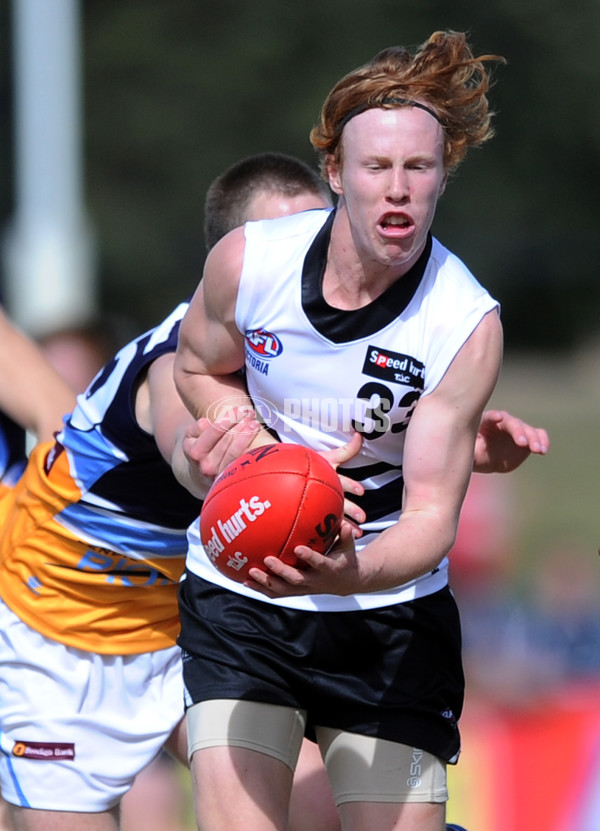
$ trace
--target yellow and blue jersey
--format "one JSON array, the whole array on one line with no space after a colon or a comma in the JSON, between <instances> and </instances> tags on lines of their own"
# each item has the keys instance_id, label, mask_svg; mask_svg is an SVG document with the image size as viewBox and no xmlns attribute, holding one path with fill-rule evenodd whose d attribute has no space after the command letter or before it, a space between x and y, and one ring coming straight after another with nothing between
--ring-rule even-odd
<instances>
[{"instance_id":1,"label":"yellow and blue jersey","mask_svg":"<svg viewBox=\"0 0 600 831\"><path fill-rule=\"evenodd\" d=\"M173 644L178 633L177 586L184 567L187 527L199 512L200 502L178 483L151 435L141 429L135 417L135 392L149 365L160 356L175 351L180 321L188 307L184 302L158 326L126 345L97 375L65 421L56 441L36 446L21 480L0 503L0 555L1 559L0 596L29 625L49 637L76 648L109 654L133 654L161 649Z\"/></svg>"}]
</instances>

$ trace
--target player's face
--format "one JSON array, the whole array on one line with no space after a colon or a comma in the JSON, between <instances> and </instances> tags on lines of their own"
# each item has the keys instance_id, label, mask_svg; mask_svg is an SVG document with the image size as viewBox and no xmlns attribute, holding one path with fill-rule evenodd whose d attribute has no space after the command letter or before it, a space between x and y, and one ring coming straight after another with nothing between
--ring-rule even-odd
<instances>
[{"instance_id":1,"label":"player's face","mask_svg":"<svg viewBox=\"0 0 600 831\"><path fill-rule=\"evenodd\" d=\"M303 211L330 207L331 203L318 194L307 192L291 196L271 191L266 191L255 194L248 207L246 219L249 221L274 218L289 215Z\"/></svg>"},{"instance_id":2,"label":"player's face","mask_svg":"<svg viewBox=\"0 0 600 831\"><path fill-rule=\"evenodd\" d=\"M341 196L341 205L345 207L351 240L362 263L368 267L370 263L388 266L401 275L411 267L422 252L433 220L438 199L444 189L446 178L443 162L444 140L442 128L435 118L419 108L403 107L391 109L370 109L348 121L342 136L342 164L330 167L330 183L333 190Z\"/></svg>"}]
</instances>

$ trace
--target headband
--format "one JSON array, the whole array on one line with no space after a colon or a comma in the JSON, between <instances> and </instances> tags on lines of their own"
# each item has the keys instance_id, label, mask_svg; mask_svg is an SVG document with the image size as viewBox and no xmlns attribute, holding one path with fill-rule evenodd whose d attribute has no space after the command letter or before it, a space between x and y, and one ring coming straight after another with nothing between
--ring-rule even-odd
<instances>
[{"instance_id":1,"label":"headband","mask_svg":"<svg viewBox=\"0 0 600 831\"><path fill-rule=\"evenodd\" d=\"M383 99L381 102L363 104L356 107L347 113L340 121L335 132L339 135L347 123L353 118L361 113L373 108L384 107L384 105L390 105L394 104L410 106L424 110L432 116L443 126L441 119L435 111L426 105L412 99L392 97Z\"/></svg>"}]
</instances>

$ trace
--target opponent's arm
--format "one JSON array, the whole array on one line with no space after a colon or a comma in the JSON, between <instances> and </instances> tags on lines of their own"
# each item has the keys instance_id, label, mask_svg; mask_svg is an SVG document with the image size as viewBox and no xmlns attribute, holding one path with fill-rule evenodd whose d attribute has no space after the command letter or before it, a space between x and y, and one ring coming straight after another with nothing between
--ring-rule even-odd
<instances>
[{"instance_id":1,"label":"opponent's arm","mask_svg":"<svg viewBox=\"0 0 600 831\"><path fill-rule=\"evenodd\" d=\"M9 321L4 312L0 308L0 409L22 427L32 432L39 441L49 440L62 427L62 417L73 409L75 402L75 395L68 385L47 360L38 346Z\"/></svg>"},{"instance_id":2,"label":"opponent's arm","mask_svg":"<svg viewBox=\"0 0 600 831\"><path fill-rule=\"evenodd\" d=\"M497 312L489 312L456 356L436 390L419 400L406 433L403 468L405 487L403 511L397 523L383 532L356 556L350 532L343 533L338 544L324 557L305 547L296 548L296 554L311 567L304 570L290 568L275 558L265 559L269 572L253 569L250 573L253 579L252 586L270 596L327 592L342 595L383 590L406 583L436 568L453 546L461 507L471 474L476 433L484 407L492 392L499 373L502 348L502 332Z\"/></svg>"}]
</instances>

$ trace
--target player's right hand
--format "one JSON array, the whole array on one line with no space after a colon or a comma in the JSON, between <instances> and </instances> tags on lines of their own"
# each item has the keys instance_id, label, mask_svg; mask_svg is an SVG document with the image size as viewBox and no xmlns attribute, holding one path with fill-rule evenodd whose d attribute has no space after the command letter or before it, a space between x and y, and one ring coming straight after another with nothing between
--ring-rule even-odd
<instances>
[{"instance_id":1,"label":"player's right hand","mask_svg":"<svg viewBox=\"0 0 600 831\"><path fill-rule=\"evenodd\" d=\"M186 429L182 443L183 452L190 463L196 465L205 477L213 479L235 459L250 448L261 427L253 411L246 410L242 413L232 412L215 421L204 418L190 424Z\"/></svg>"}]
</instances>

